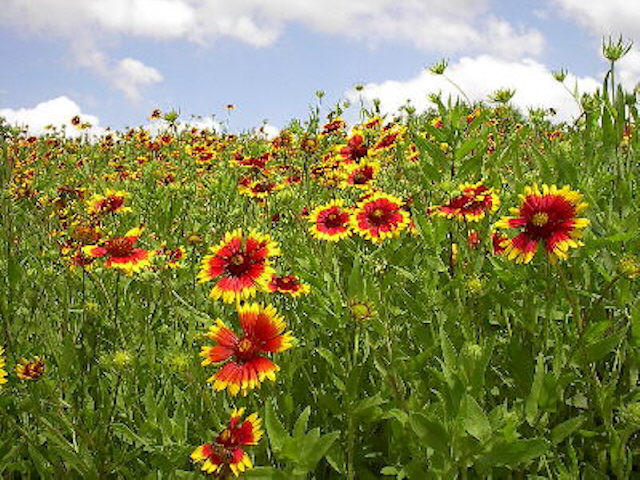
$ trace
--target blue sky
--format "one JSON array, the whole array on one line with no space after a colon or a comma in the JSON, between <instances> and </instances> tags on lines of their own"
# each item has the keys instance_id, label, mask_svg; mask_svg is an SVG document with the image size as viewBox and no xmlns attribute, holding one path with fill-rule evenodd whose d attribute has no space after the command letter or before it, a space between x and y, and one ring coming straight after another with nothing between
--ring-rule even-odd
<instances>
[{"instance_id":1,"label":"blue sky","mask_svg":"<svg viewBox=\"0 0 640 480\"><path fill-rule=\"evenodd\" d=\"M225 120L224 104L232 103L238 106L231 116L231 129L258 127L264 119L279 128L293 117L305 117L316 90L325 90L327 106L340 99L381 98L385 109L392 112L408 98L419 107L427 107L427 91L453 93L442 80L424 72L424 67L445 56L450 60L449 76L479 100L498 87L516 87L515 104L560 108L567 119L576 111L569 94L549 79L551 70L564 67L577 76L567 80L585 91L594 89L605 67L598 53L602 34L621 34L630 39L640 38L640 11L637 0L444 0L323 0L93 0L4 0L0 15L0 51L6 67L0 70L0 115L16 123L66 123L71 114L81 113L96 125L117 127L144 124L153 107L179 109L187 121L189 114L212 115ZM621 79L631 88L640 80L640 53L635 49L623 63ZM360 95L351 90L358 82L366 87Z\"/></svg>"}]
</instances>

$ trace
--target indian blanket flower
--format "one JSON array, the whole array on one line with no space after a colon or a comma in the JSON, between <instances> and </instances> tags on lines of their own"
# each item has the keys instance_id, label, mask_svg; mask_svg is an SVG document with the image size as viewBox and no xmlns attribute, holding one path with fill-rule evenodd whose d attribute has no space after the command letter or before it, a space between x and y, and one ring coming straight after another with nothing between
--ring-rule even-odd
<instances>
[{"instance_id":1,"label":"indian blanket flower","mask_svg":"<svg viewBox=\"0 0 640 480\"><path fill-rule=\"evenodd\" d=\"M287 294L293 297L297 297L306 294L310 293L310 286L304 283L295 275L288 275L280 276L274 275L268 285L269 290L274 293L278 293Z\"/></svg>"},{"instance_id":2,"label":"indian blanket flower","mask_svg":"<svg viewBox=\"0 0 640 480\"><path fill-rule=\"evenodd\" d=\"M310 213L307 218L311 225L309 229L313 237L322 240L331 241L335 242L349 237L352 233L349 225L351 214L350 209L343 207L343 200L332 200L331 202L317 207Z\"/></svg>"},{"instance_id":3,"label":"indian blanket flower","mask_svg":"<svg viewBox=\"0 0 640 480\"><path fill-rule=\"evenodd\" d=\"M45 363L43 359L38 356L34 356L32 359L28 360L26 358L22 358L17 365L15 370L18 378L23 381L30 380L36 380L40 378L44 373L45 369Z\"/></svg>"},{"instance_id":4,"label":"indian blanket flower","mask_svg":"<svg viewBox=\"0 0 640 480\"><path fill-rule=\"evenodd\" d=\"M125 199L129 196L129 192L107 189L104 195L100 194L94 194L88 202L88 210L90 214L99 215L109 213L123 213L131 210L131 208L124 205Z\"/></svg>"},{"instance_id":5,"label":"indian blanket flower","mask_svg":"<svg viewBox=\"0 0 640 480\"><path fill-rule=\"evenodd\" d=\"M276 183L265 180L256 180L245 183L239 183L237 188L239 193L243 195L258 199L263 199L275 192L284 188L287 185L280 183Z\"/></svg>"},{"instance_id":6,"label":"indian blanket flower","mask_svg":"<svg viewBox=\"0 0 640 480\"><path fill-rule=\"evenodd\" d=\"M184 247L171 248L164 246L155 252L164 257L166 267L174 269L180 268L184 265L181 262L185 260L186 254Z\"/></svg>"},{"instance_id":7,"label":"indian blanket flower","mask_svg":"<svg viewBox=\"0 0 640 480\"><path fill-rule=\"evenodd\" d=\"M226 234L222 242L211 248L212 254L204 257L198 277L201 283L211 281L216 282L210 294L212 299L221 299L227 303L231 303L235 300L242 300L255 296L257 291L268 291L267 286L274 272L271 266L270 258L281 254L277 243L271 240L269 235L252 232L246 235L242 230L238 229Z\"/></svg>"},{"instance_id":8,"label":"indian blanket flower","mask_svg":"<svg viewBox=\"0 0 640 480\"><path fill-rule=\"evenodd\" d=\"M4 347L0 346L0 386L6 384L7 382L7 378L8 374L5 368L6 366L6 360L4 355L5 351L4 352Z\"/></svg>"},{"instance_id":9,"label":"indian blanket flower","mask_svg":"<svg viewBox=\"0 0 640 480\"><path fill-rule=\"evenodd\" d=\"M588 206L583 201L583 196L579 192L571 190L568 185L560 189L553 185L542 185L540 189L537 185L525 187L525 193L520 196L522 201L520 207L510 209L516 217L505 217L494 225L502 229L513 228L522 230L513 238L504 240L501 245L504 249L503 254L519 263L529 263L536 253L538 245L542 242L551 262L555 263L558 259L567 259L569 248L576 248L583 245L581 241L582 231L589 223L588 219L576 217Z\"/></svg>"},{"instance_id":10,"label":"indian blanket flower","mask_svg":"<svg viewBox=\"0 0 640 480\"><path fill-rule=\"evenodd\" d=\"M368 153L368 148L364 141L363 135L356 134L349 138L346 145L341 145L337 147L340 155L347 161L357 161L364 157L366 157Z\"/></svg>"},{"instance_id":11,"label":"indian blanket flower","mask_svg":"<svg viewBox=\"0 0 640 480\"><path fill-rule=\"evenodd\" d=\"M380 164L378 161L365 159L359 163L346 164L344 167L344 179L340 185L344 187L354 187L366 190L370 190L380 169Z\"/></svg>"},{"instance_id":12,"label":"indian blanket flower","mask_svg":"<svg viewBox=\"0 0 640 480\"><path fill-rule=\"evenodd\" d=\"M261 428L261 420L255 412L244 419L245 408L233 410L227 427L219 433L213 441L199 446L191 454L191 459L196 463L201 464L201 470L219 479L228 479L232 473L236 477L246 470L253 468L252 461L244 450L244 446L256 446L264 434Z\"/></svg>"},{"instance_id":13,"label":"indian blanket flower","mask_svg":"<svg viewBox=\"0 0 640 480\"><path fill-rule=\"evenodd\" d=\"M360 202L352 215L350 222L352 229L361 236L375 243L380 243L386 239L398 236L400 232L409 226L410 220L410 214L404 208L404 202L395 196L380 192L376 192Z\"/></svg>"},{"instance_id":14,"label":"indian blanket flower","mask_svg":"<svg viewBox=\"0 0 640 480\"><path fill-rule=\"evenodd\" d=\"M122 237L114 237L99 245L94 245L83 247L83 253L91 257L98 258L105 258L105 267L118 269L128 274L140 272L144 268L149 265L150 261L154 254L153 251L135 247L136 244L142 232L142 228L135 228L130 230Z\"/></svg>"},{"instance_id":15,"label":"indian blanket flower","mask_svg":"<svg viewBox=\"0 0 640 480\"><path fill-rule=\"evenodd\" d=\"M486 212L495 212L498 208L500 204L499 196L490 188L487 187L481 182L474 184L465 183L460 186L460 194L452 199L447 204L430 208L429 214L449 218L456 218L467 221L478 221L485 217Z\"/></svg>"},{"instance_id":16,"label":"indian blanket flower","mask_svg":"<svg viewBox=\"0 0 640 480\"><path fill-rule=\"evenodd\" d=\"M207 380L216 392L227 389L232 396L240 393L245 397L250 390L257 389L266 378L274 382L279 367L264 354L282 352L290 348L294 339L290 332L285 332L286 325L282 316L278 314L273 306L252 303L237 306L237 310L242 334L238 335L219 318L205 335L216 344L210 347L202 347L200 355L204 358L202 366L225 363L218 371Z\"/></svg>"}]
</instances>

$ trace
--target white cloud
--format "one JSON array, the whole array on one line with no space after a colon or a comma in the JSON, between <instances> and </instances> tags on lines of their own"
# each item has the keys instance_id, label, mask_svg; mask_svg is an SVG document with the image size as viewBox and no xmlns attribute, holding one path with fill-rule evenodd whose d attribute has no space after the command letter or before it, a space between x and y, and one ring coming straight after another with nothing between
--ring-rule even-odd
<instances>
[{"instance_id":1,"label":"white cloud","mask_svg":"<svg viewBox=\"0 0 640 480\"><path fill-rule=\"evenodd\" d=\"M58 34L75 41L79 31L95 36L99 34L123 34L159 39L184 38L198 43L224 36L232 37L255 46L272 45L288 23L298 23L316 32L354 38L369 43L388 41L401 41L429 51L461 51L492 52L500 55L539 54L543 47L543 38L539 32L524 28L517 29L503 19L496 18L491 12L491 0L268 0L38 0L3 0L4 5L0 13L0 22L23 29Z\"/></svg>"},{"instance_id":2,"label":"white cloud","mask_svg":"<svg viewBox=\"0 0 640 480\"><path fill-rule=\"evenodd\" d=\"M31 134L38 135L46 133L50 131L44 127L52 125L58 128L65 127L69 136L76 136L87 132L87 130L80 131L71 125L71 119L78 115L83 123L90 123L92 126L88 131L91 134L100 134L103 130L99 125L99 119L95 116L82 113L81 108L72 100L65 96L61 96L38 104L32 108L8 109L0 109L0 117L3 117L9 124L21 127L26 127Z\"/></svg>"},{"instance_id":3,"label":"white cloud","mask_svg":"<svg viewBox=\"0 0 640 480\"><path fill-rule=\"evenodd\" d=\"M138 100L140 97L140 88L149 85L163 81L163 76L155 69L144 64L138 60L131 58L123 58L108 76L112 76L114 86L122 91L132 100Z\"/></svg>"},{"instance_id":4,"label":"white cloud","mask_svg":"<svg viewBox=\"0 0 640 480\"><path fill-rule=\"evenodd\" d=\"M640 38L640 4L637 0L553 0L561 8L562 12L593 32L600 35L622 35L630 37Z\"/></svg>"},{"instance_id":5,"label":"white cloud","mask_svg":"<svg viewBox=\"0 0 640 480\"><path fill-rule=\"evenodd\" d=\"M86 37L71 46L73 53L78 64L90 69L108 81L116 88L124 93L131 101L136 102L142 97L141 90L145 87L150 86L163 80L162 74L152 67L146 65L139 60L127 57L117 62L110 59L101 51L96 48L91 38Z\"/></svg>"},{"instance_id":6,"label":"white cloud","mask_svg":"<svg viewBox=\"0 0 640 480\"><path fill-rule=\"evenodd\" d=\"M492 13L492 0L204 0L0 0L0 26L7 25L20 31L58 36L67 40L77 62L94 71L133 101L139 100L145 88L161 82L163 78L160 72L136 59L110 59L103 46L126 35L157 40L183 39L204 45L221 37L230 37L257 47L273 45L288 25L295 24L315 32L354 39L368 45L393 42L412 46L425 51L449 54L462 52L467 55L485 53L508 59L539 55L545 48L544 36L538 31L524 26L516 26Z\"/></svg>"},{"instance_id":7,"label":"white cloud","mask_svg":"<svg viewBox=\"0 0 640 480\"><path fill-rule=\"evenodd\" d=\"M264 123L261 127L254 129L254 133L259 136L267 140L272 140L278 136L281 130L277 127L268 123Z\"/></svg>"},{"instance_id":8,"label":"white cloud","mask_svg":"<svg viewBox=\"0 0 640 480\"><path fill-rule=\"evenodd\" d=\"M640 84L640 50L634 49L619 61L618 65L617 65L619 73L618 78L625 88L629 89L633 89Z\"/></svg>"},{"instance_id":9,"label":"white cloud","mask_svg":"<svg viewBox=\"0 0 640 480\"><path fill-rule=\"evenodd\" d=\"M464 57L447 68L446 75L459 85L472 101L486 100L491 93L501 88L512 88L516 91L511 103L526 111L527 107L542 108L554 108L558 113L557 120L567 120L575 117L579 110L574 100L561 84L554 79L547 67L533 60L509 61L486 55L475 57ZM404 81L390 81L366 84L361 92L353 90L347 92L347 97L354 102L361 96L365 101L380 100L382 109L386 112L393 112L410 100L413 106L421 110L431 105L427 95L441 92L445 98L450 95L454 97L461 95L444 77L425 71L414 78ZM579 91L583 92L595 90L600 84L596 79L588 77L578 78L568 75L564 83L572 90L577 81Z\"/></svg>"}]
</instances>

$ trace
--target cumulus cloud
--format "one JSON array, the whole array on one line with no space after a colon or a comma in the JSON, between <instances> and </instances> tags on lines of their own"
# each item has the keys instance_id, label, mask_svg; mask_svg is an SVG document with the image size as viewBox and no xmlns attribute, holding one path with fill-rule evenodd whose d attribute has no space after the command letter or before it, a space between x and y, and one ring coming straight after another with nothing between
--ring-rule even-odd
<instances>
[{"instance_id":1,"label":"cumulus cloud","mask_svg":"<svg viewBox=\"0 0 640 480\"><path fill-rule=\"evenodd\" d=\"M46 127L52 125L58 128L66 127L68 136L78 136L83 132L87 133L87 129L81 132L71 125L71 119L76 116L80 116L81 122L91 124L89 134L100 134L103 130L99 125L99 119L95 116L82 113L80 106L66 96L61 96L50 100L42 102L31 108L8 109L10 108L0 109L0 117L4 118L9 124L21 127L25 127L31 134L38 135L45 133L49 131Z\"/></svg>"},{"instance_id":2,"label":"cumulus cloud","mask_svg":"<svg viewBox=\"0 0 640 480\"><path fill-rule=\"evenodd\" d=\"M531 59L516 61L510 61L487 55L474 57L464 57L448 67L446 74L465 92L472 101L486 100L490 94L499 89L510 88L517 90L511 103L526 111L528 107L539 108L554 108L558 113L557 120L568 120L579 114L579 109L574 100L564 87L552 77L551 72L542 64ZM460 96L460 92L443 77L424 71L415 77L405 81L390 81L366 84L361 92L351 90L345 95L354 102L361 96L364 101L380 100L382 109L387 112L395 112L409 100L413 106L421 110L430 106L428 95L432 93L442 93L445 98L449 95L453 97ZM594 91L601 83L590 77L578 78L568 75L564 82L571 90L575 84L581 92Z\"/></svg>"},{"instance_id":3,"label":"cumulus cloud","mask_svg":"<svg viewBox=\"0 0 640 480\"><path fill-rule=\"evenodd\" d=\"M633 89L640 84L640 50L634 49L627 54L618 64L618 78L625 88L629 89Z\"/></svg>"},{"instance_id":4,"label":"cumulus cloud","mask_svg":"<svg viewBox=\"0 0 640 480\"><path fill-rule=\"evenodd\" d=\"M429 51L489 51L501 55L539 54L543 47L543 36L535 30L515 27L505 20L495 17L491 12L491 0L286 0L240 0L233 2L224 0L3 0L0 22L32 31L56 32L63 36L75 38L78 31L131 35L159 39L183 38L196 42L203 42L223 36L231 37L256 46L272 45L288 24L295 23L317 32L354 38L369 43L390 40L404 42Z\"/></svg>"},{"instance_id":5,"label":"cumulus cloud","mask_svg":"<svg viewBox=\"0 0 640 480\"><path fill-rule=\"evenodd\" d=\"M200 44L206 44L220 37L230 37L257 47L273 45L288 25L295 24L318 33L350 38L373 46L382 42L395 42L431 52L476 54L485 53L508 59L539 55L544 50L545 40L540 31L524 26L516 26L492 12L492 0L254 0L3 0L0 12L0 25L7 25L26 33L56 35L67 40L77 62L95 72L133 101L141 99L144 89L162 81L163 77L159 71L136 58L111 59L106 53L105 43L126 36L168 41L182 39Z\"/></svg>"},{"instance_id":6,"label":"cumulus cloud","mask_svg":"<svg viewBox=\"0 0 640 480\"><path fill-rule=\"evenodd\" d=\"M602 35L616 35L621 34L628 37L640 38L640 6L637 0L553 0L561 9L563 13L593 32Z\"/></svg>"},{"instance_id":7,"label":"cumulus cloud","mask_svg":"<svg viewBox=\"0 0 640 480\"><path fill-rule=\"evenodd\" d=\"M82 42L78 42L72 46L73 54L78 64L88 68L111 83L114 87L121 91L133 102L139 101L142 95L141 90L145 87L150 86L163 80L162 74L154 68L146 65L139 60L127 57L116 62L112 60L96 47L90 38L84 38Z\"/></svg>"}]
</instances>

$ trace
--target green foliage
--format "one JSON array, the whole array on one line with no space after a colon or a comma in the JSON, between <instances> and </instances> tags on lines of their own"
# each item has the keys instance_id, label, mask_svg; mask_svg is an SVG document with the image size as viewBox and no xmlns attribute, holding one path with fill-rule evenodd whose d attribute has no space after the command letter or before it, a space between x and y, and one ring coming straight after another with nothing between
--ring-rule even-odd
<instances>
[{"instance_id":1,"label":"green foliage","mask_svg":"<svg viewBox=\"0 0 640 480\"><path fill-rule=\"evenodd\" d=\"M495 107L432 97L434 109L420 114L408 107L399 118L382 117L378 126L359 128L370 147L384 135L386 124L403 133L384 154L377 188L405 199L416 229L376 245L356 236L334 244L312 238L301 212L338 197L353 206L364 191L337 186L317 173L327 155L337 155L351 138L344 128L324 134L319 105L307 122L294 120L273 142L249 132L234 136L181 129L177 112L165 114L166 128L154 137L140 130L112 134L111 140L71 139L54 132L35 140L0 124L1 185L0 289L1 345L5 347L9 383L0 387L0 474L5 478L199 478L189 455L198 445L215 440L233 408L243 407L262 418L266 437L247 450L255 465L244 477L268 480L300 479L561 478L634 478L639 461L640 395L638 388L640 341L640 305L638 301L639 149L637 98L615 84L612 70L600 92L579 99L583 114L574 124L551 124L542 110L525 117L508 105L512 92L503 91ZM273 356L280 369L276 379L243 397L214 392L205 381L218 367L200 367L199 349L209 341L202 336L218 317L238 331L234 306L209 299L210 284L198 285L195 276L208 249L236 227L270 234L283 251L275 266L279 274L294 273L312 288L310 294L294 297L259 292L257 300L274 304L297 339L293 349ZM584 194L591 226L585 230L584 247L572 250L568 260L552 266L540 250L531 263L521 266L493 253L492 224L519 204L525 186L536 184L568 185ZM159 253L151 268L132 277L102 266L69 269L68 243L75 227L96 221L87 212L87 199L110 188L128 191L131 211L101 216L100 229L106 237L144 224L141 248L185 247L181 268L166 268ZM481 182L495 189L501 198L501 210L474 223L429 216L426 209L448 202L460 184ZM261 201L237 194L242 178L283 181L287 175L299 176ZM20 357L43 356L46 372L39 380L19 381L13 371ZM237 163L239 157L256 160L268 153L270 174ZM192 147L209 142L215 159L198 158ZM340 104L327 117L336 122L346 105ZM68 192L86 188L84 201ZM377 113L362 109L363 124ZM431 68L444 76L446 61ZM480 243L468 241L474 232Z\"/></svg>"}]
</instances>

